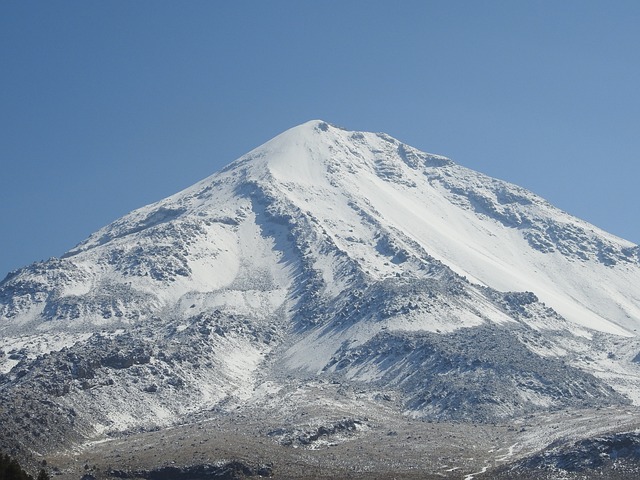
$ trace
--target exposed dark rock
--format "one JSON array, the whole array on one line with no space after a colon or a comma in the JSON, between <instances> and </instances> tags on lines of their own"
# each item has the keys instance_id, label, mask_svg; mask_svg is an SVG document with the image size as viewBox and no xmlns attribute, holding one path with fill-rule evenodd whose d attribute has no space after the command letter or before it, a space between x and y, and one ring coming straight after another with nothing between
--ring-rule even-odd
<instances>
[{"instance_id":1,"label":"exposed dark rock","mask_svg":"<svg viewBox=\"0 0 640 480\"><path fill-rule=\"evenodd\" d=\"M172 466L168 466L146 471L134 471L112 470L108 473L113 477L128 479L133 478L141 478L147 480L207 480L211 479L222 480L232 480L240 478L257 476L264 477L270 477L272 473L271 467L266 465L253 467L237 461L221 464L206 464L182 467Z\"/></svg>"},{"instance_id":2,"label":"exposed dark rock","mask_svg":"<svg viewBox=\"0 0 640 480\"><path fill-rule=\"evenodd\" d=\"M538 410L539 406L529 401L530 397L544 398L555 409L570 407L586 408L614 404L628 404L629 400L592 375L570 366L559 358L537 356L518 340L517 331L496 326L483 326L461 329L449 334L394 332L382 332L363 345L355 348L345 345L332 359L325 370L337 373L348 372L353 380L358 380L357 372L374 368L379 388L397 386L405 393L405 407L429 418L483 421L494 421L501 417L523 415ZM534 395L516 395L517 391L529 392Z\"/></svg>"},{"instance_id":3,"label":"exposed dark rock","mask_svg":"<svg viewBox=\"0 0 640 480\"><path fill-rule=\"evenodd\" d=\"M580 440L575 442L557 441L539 453L509 465L498 468L494 473L495 478L539 478L543 479L552 478L588 478L635 479L640 473L640 434L636 432L630 432Z\"/></svg>"}]
</instances>

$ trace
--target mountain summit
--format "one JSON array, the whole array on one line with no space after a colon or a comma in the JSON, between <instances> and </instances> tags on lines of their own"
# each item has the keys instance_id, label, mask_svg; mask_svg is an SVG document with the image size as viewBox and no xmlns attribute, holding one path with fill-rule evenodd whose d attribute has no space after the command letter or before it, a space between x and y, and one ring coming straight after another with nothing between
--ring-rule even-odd
<instances>
[{"instance_id":1,"label":"mountain summit","mask_svg":"<svg viewBox=\"0 0 640 480\"><path fill-rule=\"evenodd\" d=\"M272 412L273 441L293 442L291 411L323 404L317 420L348 415L352 422L330 427L355 435L368 427L361 410L363 401L371 412L392 408L398 418L480 422L519 418L535 412L635 404L640 401L637 330L640 324L640 248L571 216L527 190L459 166L445 157L424 153L385 134L347 131L322 121L311 121L285 132L184 191L133 212L99 230L62 257L11 272L0 285L0 393L0 417L6 426L1 445L14 451L43 454L130 432L192 423L231 411ZM15 413L28 410L28 420ZM44 421L46 434L37 431Z\"/></svg>"}]
</instances>

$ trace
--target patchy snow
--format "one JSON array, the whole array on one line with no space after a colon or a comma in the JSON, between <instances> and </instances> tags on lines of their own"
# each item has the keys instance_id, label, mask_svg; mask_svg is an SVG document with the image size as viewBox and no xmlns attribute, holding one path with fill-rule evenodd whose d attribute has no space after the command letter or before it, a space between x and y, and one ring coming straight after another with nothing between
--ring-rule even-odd
<instances>
[{"instance_id":1,"label":"patchy snow","mask_svg":"<svg viewBox=\"0 0 640 480\"><path fill-rule=\"evenodd\" d=\"M518 442L514 444L509 446L506 453L503 455L495 458L495 461L500 462L505 462L509 460L513 456L516 451L516 447L518 446Z\"/></svg>"},{"instance_id":2,"label":"patchy snow","mask_svg":"<svg viewBox=\"0 0 640 480\"><path fill-rule=\"evenodd\" d=\"M58 351L63 348L71 346L80 341L87 339L92 334L88 333L67 333L62 332L49 335L24 335L13 337L0 337L0 351L4 352L4 355L0 355L0 373L7 373L23 359L33 359L40 355L54 351Z\"/></svg>"},{"instance_id":3,"label":"patchy snow","mask_svg":"<svg viewBox=\"0 0 640 480\"><path fill-rule=\"evenodd\" d=\"M464 478L464 480L472 480L478 475L484 474L488 469L489 468L488 466L484 466L480 471L472 473L473 474L467 474Z\"/></svg>"}]
</instances>

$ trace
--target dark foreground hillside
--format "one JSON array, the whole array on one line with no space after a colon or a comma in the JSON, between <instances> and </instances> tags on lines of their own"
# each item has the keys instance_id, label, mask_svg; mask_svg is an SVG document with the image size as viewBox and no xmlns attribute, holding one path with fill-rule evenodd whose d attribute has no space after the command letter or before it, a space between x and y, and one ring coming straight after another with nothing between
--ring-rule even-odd
<instances>
[{"instance_id":1,"label":"dark foreground hillside","mask_svg":"<svg viewBox=\"0 0 640 480\"><path fill-rule=\"evenodd\" d=\"M0 480L33 480L33 477L26 472L16 460L3 453L0 453ZM49 480L49 476L45 470L41 469L35 480Z\"/></svg>"}]
</instances>

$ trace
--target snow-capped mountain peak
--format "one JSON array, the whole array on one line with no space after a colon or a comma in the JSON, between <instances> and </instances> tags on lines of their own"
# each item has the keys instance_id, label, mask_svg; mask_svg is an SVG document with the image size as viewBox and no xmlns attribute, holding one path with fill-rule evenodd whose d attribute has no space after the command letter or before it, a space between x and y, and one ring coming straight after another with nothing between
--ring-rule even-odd
<instances>
[{"instance_id":1,"label":"snow-capped mountain peak","mask_svg":"<svg viewBox=\"0 0 640 480\"><path fill-rule=\"evenodd\" d=\"M638 247L615 237L558 210L526 190L461 167L443 157L423 153L384 134L350 132L316 119L288 130L230 164L226 169L171 197L135 211L99 231L63 257L62 265L90 277L107 275L114 284L130 284L130 277L149 277L156 281L182 279L187 293L199 270L206 279L197 279L198 289L214 290L222 284L207 268L217 264L210 253L223 247L225 263L240 265L238 245L244 239L234 238L228 246L220 236L237 237L239 228L250 215L253 223L259 222L260 210L312 228L334 257L341 255L362 273L377 280L396 274L415 276L435 259L473 283L503 291L531 291L572 323L590 329L625 335L637 327L640 312L638 295L626 293L639 264ZM316 265L330 284L334 281L333 266ZM279 255L290 255L289 246L268 236L264 238L281 243L273 250ZM84 259L102 266L82 267ZM156 291L158 286L151 282L146 290Z\"/></svg>"},{"instance_id":2,"label":"snow-capped mountain peak","mask_svg":"<svg viewBox=\"0 0 640 480\"><path fill-rule=\"evenodd\" d=\"M228 165L225 169L170 197L134 211L99 230L62 257L14 271L0 285L0 349L11 353L0 358L7 385L60 392L66 403L86 413L83 426L96 432L163 423L228 402L248 402L260 381L285 382L286 378L328 378L401 392L403 408L414 415L493 418L531 411L544 406L596 405L637 400L640 373L634 359L639 350L635 332L640 325L640 248L565 213L525 189L465 168L442 156L424 153L385 134L349 131L317 120L290 129ZM443 397L442 372L458 376ZM124 404L117 395L133 396L136 401ZM570 393L558 397L557 385Z\"/></svg>"}]
</instances>

